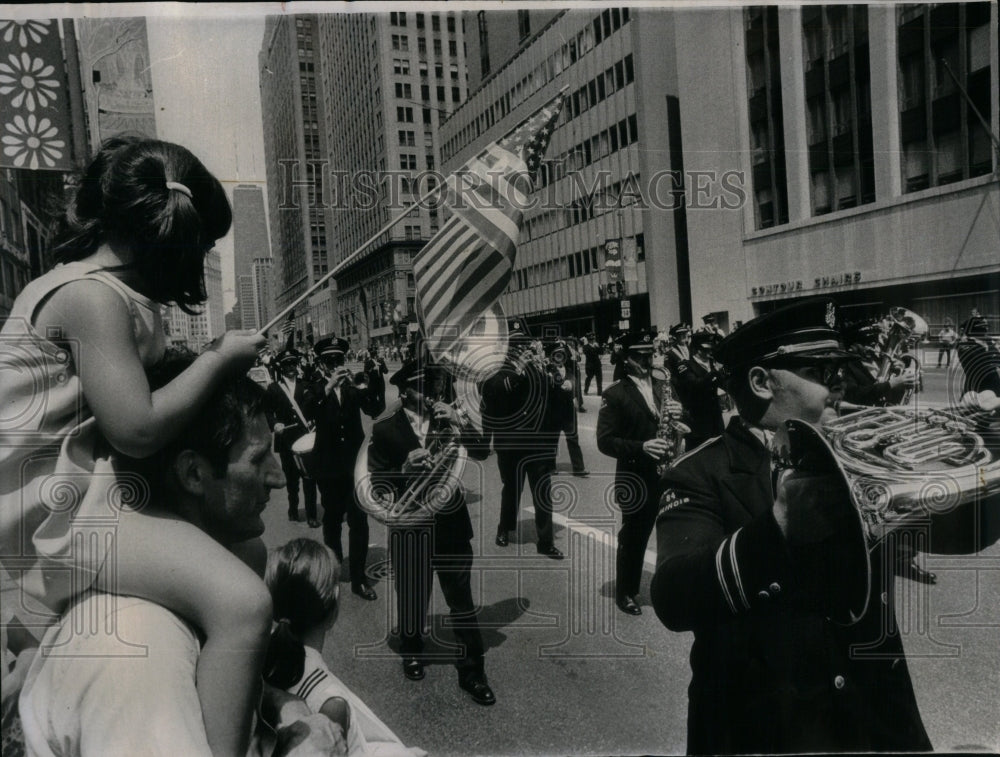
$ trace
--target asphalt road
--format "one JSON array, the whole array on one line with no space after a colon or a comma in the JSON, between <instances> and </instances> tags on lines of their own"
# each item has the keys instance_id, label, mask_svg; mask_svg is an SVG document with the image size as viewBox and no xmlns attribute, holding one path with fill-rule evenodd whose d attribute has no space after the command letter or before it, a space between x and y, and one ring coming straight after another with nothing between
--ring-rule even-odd
<instances>
[{"instance_id":1,"label":"asphalt road","mask_svg":"<svg viewBox=\"0 0 1000 757\"><path fill-rule=\"evenodd\" d=\"M518 535L506 550L492 543L498 518L500 484L494 455L482 464L470 463L464 476L475 531L473 589L481 607L488 677L499 701L489 709L476 705L458 687L455 671L446 658L453 636L446 626L448 610L436 584L431 611L433 638L425 680L416 683L405 679L391 637L395 614L384 527L372 521L368 575L379 596L376 602L364 602L343 585L341 614L323 652L332 669L408 744L421 746L433 755L675 754L685 752L690 634L671 633L659 623L647 601L656 540L651 540L640 596L644 614L633 618L618 611L613 602L615 511L608 502L615 462L596 451L595 430L599 399L591 393L579 418L580 440L591 476L572 477L564 442L560 444L556 493L556 543L568 557L559 563L535 555L529 494L523 494ZM897 612L922 715L936 750L1000 751L1000 546L973 556L924 555L925 566L939 575L938 585L930 587L899 579ZM269 547L298 535L321 539L321 532L287 520L285 492L274 492L266 516ZM928 368L920 401L945 403L958 376Z\"/></svg>"}]
</instances>

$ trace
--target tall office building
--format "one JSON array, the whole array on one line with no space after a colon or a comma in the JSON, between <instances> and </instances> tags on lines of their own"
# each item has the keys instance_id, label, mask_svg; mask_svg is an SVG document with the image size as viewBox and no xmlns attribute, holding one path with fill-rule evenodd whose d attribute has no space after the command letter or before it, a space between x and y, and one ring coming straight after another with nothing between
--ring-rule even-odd
<instances>
[{"instance_id":1,"label":"tall office building","mask_svg":"<svg viewBox=\"0 0 1000 757\"><path fill-rule=\"evenodd\" d=\"M687 295L687 253L683 209L671 206L673 178L682 168L672 14L649 9L596 8L565 11L521 10L506 12L481 11L464 14L470 73L470 96L441 127L443 171L459 168L487 144L502 137L564 88L567 97L525 218L511 285L501 300L508 315L521 315L529 325L557 326L565 334L596 332L603 338L616 329L655 325L663 328L691 313ZM651 198L647 187L655 186L659 197ZM605 267L605 257L619 265Z\"/></svg>"},{"instance_id":2,"label":"tall office building","mask_svg":"<svg viewBox=\"0 0 1000 757\"><path fill-rule=\"evenodd\" d=\"M257 307L256 314L257 328L263 327L270 319L273 312L273 292L272 288L273 258L266 257L253 260L252 276L254 300Z\"/></svg>"},{"instance_id":3,"label":"tall office building","mask_svg":"<svg viewBox=\"0 0 1000 757\"><path fill-rule=\"evenodd\" d=\"M259 185L239 184L233 190L233 228L234 270L239 312L243 329L254 329L262 325L258 320L259 306L254 285L254 260L270 257L263 191Z\"/></svg>"},{"instance_id":4,"label":"tall office building","mask_svg":"<svg viewBox=\"0 0 1000 757\"><path fill-rule=\"evenodd\" d=\"M328 177L329 231L331 262L335 266L429 188L429 176L440 167L439 125L467 97L466 66L460 14L398 11L378 14L338 14L318 17L318 37L325 135L329 166L348 181ZM414 329L415 296L411 259L441 225L438 209L423 207L412 210L398 225L382 236L337 277L336 333L352 338L354 347L397 342Z\"/></svg>"},{"instance_id":5,"label":"tall office building","mask_svg":"<svg viewBox=\"0 0 1000 757\"><path fill-rule=\"evenodd\" d=\"M675 12L675 42L686 164L714 175L738 174L743 201L688 212L692 295L697 313L720 309L737 322L799 297L833 295L848 318L866 318L903 305L937 327L948 317L958 326L973 307L992 318L992 331L1000 330L1000 246L998 159L990 134L1000 133L997 4L983 3L721 8Z\"/></svg>"},{"instance_id":6,"label":"tall office building","mask_svg":"<svg viewBox=\"0 0 1000 757\"><path fill-rule=\"evenodd\" d=\"M326 158L323 94L318 83L317 15L295 16L267 16L262 49L259 56L259 69L268 196L267 203L273 249L275 253L274 286L275 307L280 311L301 295L328 271L326 220L323 204L323 162ZM294 312L294 323L298 339L322 336L313 332L308 306L303 305Z\"/></svg>"}]
</instances>

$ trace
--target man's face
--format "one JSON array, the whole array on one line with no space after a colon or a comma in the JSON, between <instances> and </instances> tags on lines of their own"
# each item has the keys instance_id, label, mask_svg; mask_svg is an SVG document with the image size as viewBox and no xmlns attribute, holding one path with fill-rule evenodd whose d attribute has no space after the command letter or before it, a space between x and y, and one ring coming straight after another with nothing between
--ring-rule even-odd
<instances>
[{"instance_id":1,"label":"man's face","mask_svg":"<svg viewBox=\"0 0 1000 757\"><path fill-rule=\"evenodd\" d=\"M258 413L246 422L242 436L230 450L228 466L223 477L210 479L206 484L202 515L205 531L224 544L229 544L260 536L265 529L261 516L269 499L271 490L284 488L285 480L281 468L272 451L272 436L263 413Z\"/></svg>"},{"instance_id":2,"label":"man's face","mask_svg":"<svg viewBox=\"0 0 1000 757\"><path fill-rule=\"evenodd\" d=\"M652 367L653 359L652 351L645 351L629 350L627 353L627 368L630 373L640 378L645 378L649 373Z\"/></svg>"},{"instance_id":3,"label":"man's face","mask_svg":"<svg viewBox=\"0 0 1000 757\"><path fill-rule=\"evenodd\" d=\"M345 356L342 354L323 355L321 359L324 366L329 370L334 370L344 365L345 363Z\"/></svg>"},{"instance_id":4,"label":"man's face","mask_svg":"<svg viewBox=\"0 0 1000 757\"><path fill-rule=\"evenodd\" d=\"M837 415L830 401L837 399L841 393L840 366L836 363L817 362L768 368L773 396L769 412L775 422L780 424L787 420L795 418L814 424L826 422Z\"/></svg>"},{"instance_id":5,"label":"man's face","mask_svg":"<svg viewBox=\"0 0 1000 757\"><path fill-rule=\"evenodd\" d=\"M287 378L294 378L297 374L297 364L293 361L285 361L280 364L280 370L282 375Z\"/></svg>"}]
</instances>

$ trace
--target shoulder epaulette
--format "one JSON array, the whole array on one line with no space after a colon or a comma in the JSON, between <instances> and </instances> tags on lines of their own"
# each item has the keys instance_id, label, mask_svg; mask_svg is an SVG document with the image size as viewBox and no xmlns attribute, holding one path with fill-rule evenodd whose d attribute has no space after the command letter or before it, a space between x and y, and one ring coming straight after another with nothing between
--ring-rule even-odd
<instances>
[{"instance_id":1,"label":"shoulder epaulette","mask_svg":"<svg viewBox=\"0 0 1000 757\"><path fill-rule=\"evenodd\" d=\"M721 434L708 439L694 449L685 452L671 462L669 467L674 467L680 463L706 447L707 446L721 439Z\"/></svg>"}]
</instances>

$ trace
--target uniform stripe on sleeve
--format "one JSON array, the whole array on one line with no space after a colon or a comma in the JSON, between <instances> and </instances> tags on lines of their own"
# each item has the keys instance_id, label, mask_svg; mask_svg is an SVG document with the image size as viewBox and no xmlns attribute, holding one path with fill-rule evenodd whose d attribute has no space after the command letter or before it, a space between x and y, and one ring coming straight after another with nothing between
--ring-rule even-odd
<instances>
[{"instance_id":1,"label":"uniform stripe on sleeve","mask_svg":"<svg viewBox=\"0 0 1000 757\"><path fill-rule=\"evenodd\" d=\"M719 547L716 554L716 565L718 580L724 596L733 614L737 614L737 609L734 602L725 576L722 562L724 554L726 553L726 545L728 540L722 542Z\"/></svg>"},{"instance_id":2,"label":"uniform stripe on sleeve","mask_svg":"<svg viewBox=\"0 0 1000 757\"><path fill-rule=\"evenodd\" d=\"M739 595L745 609L749 609L750 605L747 599L742 582L736 551L736 544L741 528L734 533L730 539L729 556L732 572L734 576Z\"/></svg>"},{"instance_id":3,"label":"uniform stripe on sleeve","mask_svg":"<svg viewBox=\"0 0 1000 757\"><path fill-rule=\"evenodd\" d=\"M321 669L317 669L307 677L300 686L297 695L303 699L307 699L312 692L326 677L326 673Z\"/></svg>"}]
</instances>

